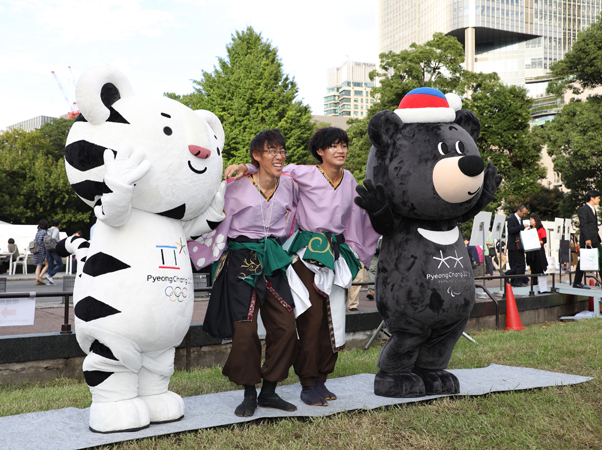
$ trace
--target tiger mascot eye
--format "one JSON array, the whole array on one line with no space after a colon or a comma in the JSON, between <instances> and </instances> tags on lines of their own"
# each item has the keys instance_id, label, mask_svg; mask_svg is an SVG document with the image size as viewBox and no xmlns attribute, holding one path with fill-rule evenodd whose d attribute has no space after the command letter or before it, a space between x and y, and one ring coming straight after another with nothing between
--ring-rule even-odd
<instances>
[{"instance_id":1,"label":"tiger mascot eye","mask_svg":"<svg viewBox=\"0 0 602 450\"><path fill-rule=\"evenodd\" d=\"M222 180L222 153L225 137L220 120L210 111L195 111L171 99L134 94L128 80L122 72L110 66L96 66L86 71L77 83L76 97L81 113L69 132L65 153L67 175L74 190L81 199L93 208L97 221L90 242L74 235L63 241L57 250L63 255L75 253L79 261L74 290L75 329L78 343L87 355L83 363L84 376L92 394L89 425L91 430L102 433L142 429L150 424L180 420L184 414L184 402L180 396L167 390L174 367L175 346L181 343L189 327L193 314L194 286L187 242L215 228L225 217L223 211L225 184Z\"/></svg>"}]
</instances>

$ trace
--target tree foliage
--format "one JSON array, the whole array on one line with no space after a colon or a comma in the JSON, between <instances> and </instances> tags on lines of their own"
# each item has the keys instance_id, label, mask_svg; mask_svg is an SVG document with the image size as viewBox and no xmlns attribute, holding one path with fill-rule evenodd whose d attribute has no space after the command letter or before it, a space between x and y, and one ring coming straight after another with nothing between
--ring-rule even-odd
<instances>
[{"instance_id":1,"label":"tree foliage","mask_svg":"<svg viewBox=\"0 0 602 450\"><path fill-rule=\"evenodd\" d=\"M539 181L546 176L546 169L540 164L542 147L540 143L531 133L530 126L532 99L528 98L526 88L518 86L509 86L502 83L496 74L482 74L466 73L464 88L472 94L463 101L463 108L473 111L481 121L481 133L476 143L483 158L493 163L503 178L503 182L491 207L497 208L502 199L507 203L510 198L522 199L523 204L529 196L538 193L541 187Z\"/></svg>"},{"instance_id":2,"label":"tree foliage","mask_svg":"<svg viewBox=\"0 0 602 450\"><path fill-rule=\"evenodd\" d=\"M562 60L552 63L550 67L553 79L548 86L548 93L554 94L560 98L568 89L577 95L588 89L592 89L602 85L602 13L596 22L591 24L588 28L580 32L577 39L570 50L566 53Z\"/></svg>"},{"instance_id":3,"label":"tree foliage","mask_svg":"<svg viewBox=\"0 0 602 450\"><path fill-rule=\"evenodd\" d=\"M44 125L45 130L36 130L28 132L19 129L0 134L0 220L17 224L37 224L40 219L44 218L50 221L55 218L60 218L64 230L71 232L87 226L92 211L75 195L66 176L64 158L58 155L58 147L64 149L65 142L54 138L62 133L65 123L60 121ZM52 129L55 125L58 129Z\"/></svg>"},{"instance_id":4,"label":"tree foliage","mask_svg":"<svg viewBox=\"0 0 602 450\"><path fill-rule=\"evenodd\" d=\"M564 186L571 191L566 196L561 206L561 213L566 216L570 216L576 213L578 207L584 203L585 193L592 188L602 191L602 135L600 131L602 127L602 96L590 96L586 102L580 101L572 101L565 105L554 121L548 123L539 131L547 145L547 150L554 164L554 170L560 174Z\"/></svg>"},{"instance_id":5,"label":"tree foliage","mask_svg":"<svg viewBox=\"0 0 602 450\"><path fill-rule=\"evenodd\" d=\"M456 38L435 33L432 40L423 45L412 44L411 48L396 54L391 52L380 55L380 71L372 71L371 77L380 77L380 86L372 91L377 100L369 110L366 119L349 119L350 152L347 167L360 183L365 177L365 165L371 145L367 135L368 123L377 112L386 109L395 110L403 96L413 89L420 87L433 87L445 93L454 92L464 97L463 107L476 113L481 122L481 133L477 145L483 157L497 166L504 182L496 197L496 201L489 205L488 210L495 210L504 199L511 196L525 198L539 190L538 181L545 176L545 169L541 165L541 143L531 135L529 126L531 101L524 88L504 85L496 73L487 74L464 71L461 66L464 61L463 48Z\"/></svg>"},{"instance_id":6,"label":"tree foliage","mask_svg":"<svg viewBox=\"0 0 602 450\"><path fill-rule=\"evenodd\" d=\"M513 196L508 197L502 209L505 213L509 215L517 211L519 205L525 205L531 213L539 215L542 220L547 220L552 221L557 217L562 217L561 207L565 194L557 187L550 188L541 186L539 190L523 198L517 198Z\"/></svg>"},{"instance_id":7,"label":"tree foliage","mask_svg":"<svg viewBox=\"0 0 602 450\"><path fill-rule=\"evenodd\" d=\"M181 96L173 94L166 94L171 98L176 99L194 109L206 109L216 114L220 119L224 127L226 139L223 155L225 164L248 162L249 145L253 137L262 130L273 128L279 128L284 134L289 152L286 162L303 163L312 159L306 146L315 128L311 121L311 109L297 98L298 88L294 79L285 74L276 48L250 27L243 31L236 31L226 48L227 58L218 58L218 65L211 73L203 71L202 80L194 81L195 87L193 93Z\"/></svg>"}]
</instances>

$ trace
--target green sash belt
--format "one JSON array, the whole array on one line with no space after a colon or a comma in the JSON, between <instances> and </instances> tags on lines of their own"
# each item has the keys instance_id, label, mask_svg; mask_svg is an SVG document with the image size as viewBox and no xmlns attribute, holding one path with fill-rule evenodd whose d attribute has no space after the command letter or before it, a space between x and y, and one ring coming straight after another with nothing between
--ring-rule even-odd
<instances>
[{"instance_id":1,"label":"green sash belt","mask_svg":"<svg viewBox=\"0 0 602 450\"><path fill-rule=\"evenodd\" d=\"M246 249L256 253L261 266L258 270L245 272L244 281L255 288L255 279L262 275L267 276L271 276L278 270L282 271L282 275L286 280L286 269L292 261L290 256L284 251L279 243L273 238L264 239L257 242L237 242L229 239L227 243L228 247L227 251L234 251Z\"/></svg>"},{"instance_id":2,"label":"green sash belt","mask_svg":"<svg viewBox=\"0 0 602 450\"><path fill-rule=\"evenodd\" d=\"M331 235L332 245L325 233L318 233L301 230L298 230L288 248L289 255L295 255L299 249L306 247L303 259L309 262L317 262L335 271L334 264L335 259L334 255L333 246L337 246L341 257L343 257L347 264L354 280L361 267L360 263L353 252L346 243L338 244L335 235Z\"/></svg>"}]
</instances>

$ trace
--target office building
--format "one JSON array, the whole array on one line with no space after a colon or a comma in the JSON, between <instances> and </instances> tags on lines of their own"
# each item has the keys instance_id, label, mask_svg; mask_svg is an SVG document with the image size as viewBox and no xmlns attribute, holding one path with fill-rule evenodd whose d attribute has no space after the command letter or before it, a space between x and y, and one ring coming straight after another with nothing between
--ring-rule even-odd
<instances>
[{"instance_id":1,"label":"office building","mask_svg":"<svg viewBox=\"0 0 602 450\"><path fill-rule=\"evenodd\" d=\"M398 52L409 47L411 43L424 44L437 32L455 36L465 47L465 68L472 71L488 73L497 72L504 83L525 86L536 100L534 108L534 120L541 123L554 117L560 106L555 100L545 94L550 64L561 59L572 46L579 32L595 22L602 9L602 0L400 0L379 0L379 53L391 51Z\"/></svg>"},{"instance_id":2,"label":"office building","mask_svg":"<svg viewBox=\"0 0 602 450\"><path fill-rule=\"evenodd\" d=\"M348 61L339 67L328 69L327 86L327 91L324 97L324 116L347 116L359 118L365 117L370 105L375 102L370 93L375 84L369 78L369 73L376 68L376 64Z\"/></svg>"},{"instance_id":3,"label":"office building","mask_svg":"<svg viewBox=\"0 0 602 450\"><path fill-rule=\"evenodd\" d=\"M46 123L56 118L48 116L38 116L33 118L17 123L7 127L6 131L10 131L16 129L21 129L28 132L34 130L39 129Z\"/></svg>"}]
</instances>

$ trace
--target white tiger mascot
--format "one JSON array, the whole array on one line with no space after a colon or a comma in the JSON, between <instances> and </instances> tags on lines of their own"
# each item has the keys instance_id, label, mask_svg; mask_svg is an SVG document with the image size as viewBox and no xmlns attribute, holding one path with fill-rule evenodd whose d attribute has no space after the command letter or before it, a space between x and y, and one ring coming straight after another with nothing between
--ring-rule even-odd
<instances>
[{"instance_id":1,"label":"white tiger mascot","mask_svg":"<svg viewBox=\"0 0 602 450\"><path fill-rule=\"evenodd\" d=\"M186 242L216 228L225 216L223 211L225 184L222 180L222 151L225 137L220 120L210 111L195 111L169 98L135 95L128 80L122 72L110 66L98 66L89 69L81 76L76 88L76 98L81 114L70 130L65 151L66 170L74 192L93 208L97 221L90 243L73 235L62 243L61 253L76 253L79 263L74 292L76 335L79 344L87 356L83 364L84 376L92 394L89 425L91 430L102 433L142 429L150 424L179 420L184 416L184 402L180 396L167 389L174 367L175 347L182 342L192 319L195 286Z\"/></svg>"}]
</instances>

